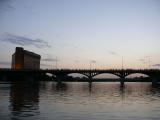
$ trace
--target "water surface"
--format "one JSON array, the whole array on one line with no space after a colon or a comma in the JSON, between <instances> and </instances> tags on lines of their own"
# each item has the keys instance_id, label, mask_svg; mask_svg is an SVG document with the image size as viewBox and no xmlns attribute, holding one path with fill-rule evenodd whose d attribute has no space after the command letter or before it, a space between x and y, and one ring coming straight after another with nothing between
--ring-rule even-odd
<instances>
[{"instance_id":1,"label":"water surface","mask_svg":"<svg viewBox=\"0 0 160 120\"><path fill-rule=\"evenodd\" d=\"M152 87L151 83L125 83L125 88L120 88L120 83L91 83L93 84L85 83L69 83L57 84L53 82L41 82L36 84L24 83L4 84L0 84L0 119L5 120L83 120L90 120L88 119L97 120L160 120L160 90Z\"/></svg>"}]
</instances>

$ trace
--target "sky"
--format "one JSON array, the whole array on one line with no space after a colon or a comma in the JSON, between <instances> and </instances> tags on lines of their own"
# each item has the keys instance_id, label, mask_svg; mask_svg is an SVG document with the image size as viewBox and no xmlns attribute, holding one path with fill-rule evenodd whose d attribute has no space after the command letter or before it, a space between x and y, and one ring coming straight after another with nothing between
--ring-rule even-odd
<instances>
[{"instance_id":1,"label":"sky","mask_svg":"<svg viewBox=\"0 0 160 120\"><path fill-rule=\"evenodd\" d=\"M0 68L9 67L11 66L11 57L15 50L15 47L22 47L27 50L37 53L41 55L41 69L52 68L86 69L118 69L122 68L122 60L124 69L130 68L134 69L153 68L160 68L160 0L0 0Z\"/></svg>"}]
</instances>

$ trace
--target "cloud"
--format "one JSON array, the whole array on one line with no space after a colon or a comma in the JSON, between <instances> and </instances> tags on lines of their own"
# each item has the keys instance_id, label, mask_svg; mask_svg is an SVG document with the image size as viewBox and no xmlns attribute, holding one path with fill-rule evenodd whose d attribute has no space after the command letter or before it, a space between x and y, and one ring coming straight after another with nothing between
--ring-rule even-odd
<instances>
[{"instance_id":1,"label":"cloud","mask_svg":"<svg viewBox=\"0 0 160 120\"><path fill-rule=\"evenodd\" d=\"M59 60L56 58L57 59L53 58L47 57L49 58L45 58L41 60L43 61L50 62L54 62L61 61Z\"/></svg>"},{"instance_id":2,"label":"cloud","mask_svg":"<svg viewBox=\"0 0 160 120\"><path fill-rule=\"evenodd\" d=\"M32 39L27 37L14 35L12 34L8 34L8 33L3 36L5 37L1 39L1 41L6 42L17 45L26 46L33 46L39 48L52 47L48 44L49 43L45 41L40 39Z\"/></svg>"},{"instance_id":3,"label":"cloud","mask_svg":"<svg viewBox=\"0 0 160 120\"><path fill-rule=\"evenodd\" d=\"M151 66L157 67L160 67L160 64L155 64Z\"/></svg>"},{"instance_id":4,"label":"cloud","mask_svg":"<svg viewBox=\"0 0 160 120\"><path fill-rule=\"evenodd\" d=\"M4 13L3 12L15 9L10 3L11 3L11 0L0 0L0 13Z\"/></svg>"},{"instance_id":5,"label":"cloud","mask_svg":"<svg viewBox=\"0 0 160 120\"><path fill-rule=\"evenodd\" d=\"M40 65L44 67L48 67L52 65L44 64L41 63Z\"/></svg>"},{"instance_id":6,"label":"cloud","mask_svg":"<svg viewBox=\"0 0 160 120\"><path fill-rule=\"evenodd\" d=\"M111 55L118 55L116 52L108 50L110 51L107 52Z\"/></svg>"},{"instance_id":7,"label":"cloud","mask_svg":"<svg viewBox=\"0 0 160 120\"><path fill-rule=\"evenodd\" d=\"M11 65L11 62L1 61L0 60L0 65Z\"/></svg>"},{"instance_id":8,"label":"cloud","mask_svg":"<svg viewBox=\"0 0 160 120\"><path fill-rule=\"evenodd\" d=\"M96 60L92 60L89 62L93 63L97 63L97 61Z\"/></svg>"}]
</instances>

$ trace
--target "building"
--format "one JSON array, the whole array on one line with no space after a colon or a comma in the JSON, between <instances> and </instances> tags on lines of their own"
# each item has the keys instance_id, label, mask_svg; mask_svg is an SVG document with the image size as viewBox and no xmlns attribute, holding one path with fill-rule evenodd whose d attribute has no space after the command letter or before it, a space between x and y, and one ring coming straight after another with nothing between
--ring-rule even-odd
<instances>
[{"instance_id":1,"label":"building","mask_svg":"<svg viewBox=\"0 0 160 120\"><path fill-rule=\"evenodd\" d=\"M11 68L14 69L40 69L40 62L41 56L35 53L25 50L21 47L16 47L15 53L12 55L12 64Z\"/></svg>"}]
</instances>

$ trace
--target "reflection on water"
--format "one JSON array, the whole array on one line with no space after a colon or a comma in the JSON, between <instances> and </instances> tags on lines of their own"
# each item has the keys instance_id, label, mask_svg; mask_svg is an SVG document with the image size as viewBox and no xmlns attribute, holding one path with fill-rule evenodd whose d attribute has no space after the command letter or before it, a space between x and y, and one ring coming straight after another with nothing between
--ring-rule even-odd
<instances>
[{"instance_id":1,"label":"reflection on water","mask_svg":"<svg viewBox=\"0 0 160 120\"><path fill-rule=\"evenodd\" d=\"M12 114L12 118L16 118L34 116L38 114L40 112L38 112L39 92L39 85L37 84L33 84L27 85L26 83L20 84L11 84L10 89L10 107Z\"/></svg>"},{"instance_id":2,"label":"reflection on water","mask_svg":"<svg viewBox=\"0 0 160 120\"><path fill-rule=\"evenodd\" d=\"M4 120L56 120L82 120L82 119L86 120L90 119L101 120L158 120L160 119L160 90L152 87L151 83L125 83L125 88L121 88L119 83L91 83L93 84L85 83L67 83L57 84L53 82L41 82L36 84L26 83L2 84L0 84L0 118Z\"/></svg>"}]
</instances>

